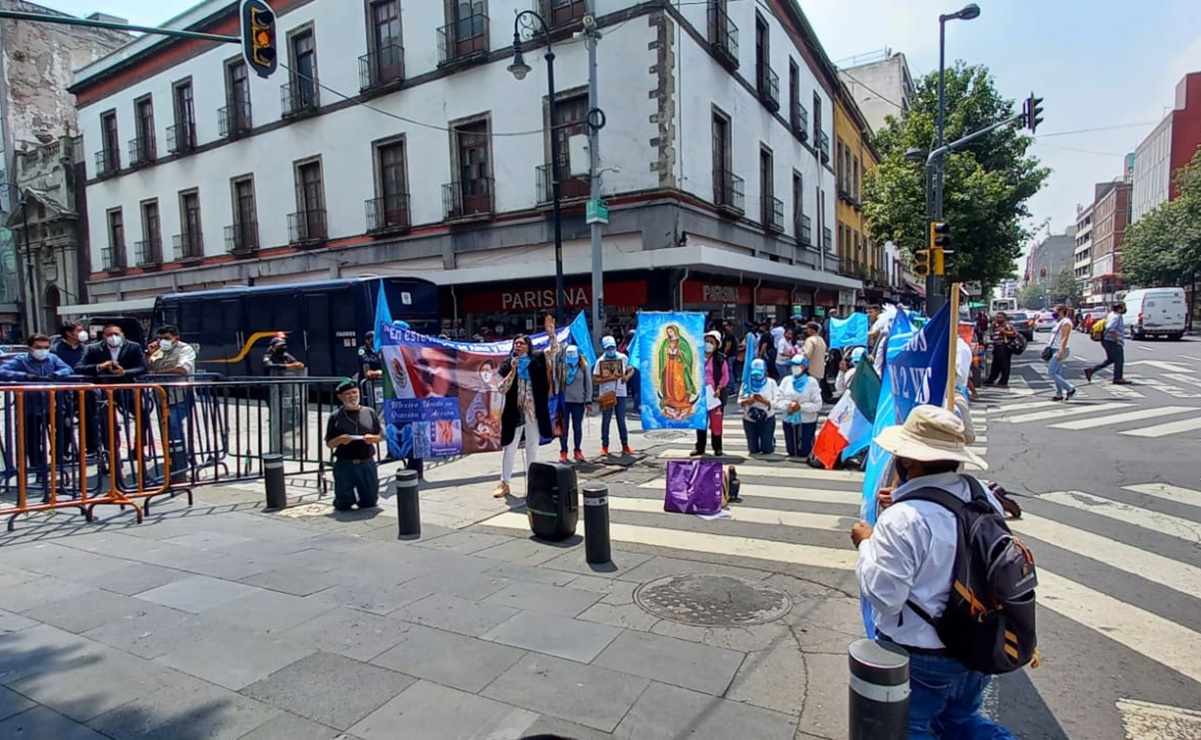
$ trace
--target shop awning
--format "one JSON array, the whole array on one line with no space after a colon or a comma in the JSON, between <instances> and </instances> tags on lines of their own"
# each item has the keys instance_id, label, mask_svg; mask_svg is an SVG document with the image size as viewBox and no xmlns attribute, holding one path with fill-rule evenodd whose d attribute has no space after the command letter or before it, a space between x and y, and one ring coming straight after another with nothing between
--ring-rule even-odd
<instances>
[{"instance_id":1,"label":"shop awning","mask_svg":"<svg viewBox=\"0 0 1201 740\"><path fill-rule=\"evenodd\" d=\"M907 292L915 294L921 297L926 297L926 291L924 286L915 283L906 279L903 280Z\"/></svg>"},{"instance_id":2,"label":"shop awning","mask_svg":"<svg viewBox=\"0 0 1201 740\"><path fill-rule=\"evenodd\" d=\"M80 304L60 306L57 310L59 316L67 317L113 315L127 314L136 312L141 313L152 311L156 298L151 298L135 299L86 304Z\"/></svg>"}]
</instances>

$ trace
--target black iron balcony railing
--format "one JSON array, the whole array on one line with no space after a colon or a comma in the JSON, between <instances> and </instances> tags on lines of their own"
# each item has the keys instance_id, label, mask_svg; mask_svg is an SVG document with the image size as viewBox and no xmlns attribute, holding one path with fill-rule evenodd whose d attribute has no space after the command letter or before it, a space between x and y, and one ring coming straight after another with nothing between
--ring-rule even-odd
<instances>
[{"instance_id":1,"label":"black iron balcony railing","mask_svg":"<svg viewBox=\"0 0 1201 740\"><path fill-rule=\"evenodd\" d=\"M486 58L489 50L489 19L487 15L480 13L463 16L454 22L437 29L438 41L439 65L481 61Z\"/></svg>"},{"instance_id":2,"label":"black iron balcony railing","mask_svg":"<svg viewBox=\"0 0 1201 740\"><path fill-rule=\"evenodd\" d=\"M793 133L796 137L802 141L806 141L808 137L809 116L808 111L799 101L794 101L791 106L791 115L790 120Z\"/></svg>"},{"instance_id":3,"label":"black iron balcony railing","mask_svg":"<svg viewBox=\"0 0 1201 740\"><path fill-rule=\"evenodd\" d=\"M833 252L833 242L832 229L824 226L822 239L823 241L823 249L827 252Z\"/></svg>"},{"instance_id":4,"label":"black iron balcony railing","mask_svg":"<svg viewBox=\"0 0 1201 740\"><path fill-rule=\"evenodd\" d=\"M731 71L736 70L739 66L739 32L738 28L729 17L727 11L718 0L709 0L708 14L710 51L721 64Z\"/></svg>"},{"instance_id":5,"label":"black iron balcony railing","mask_svg":"<svg viewBox=\"0 0 1201 740\"><path fill-rule=\"evenodd\" d=\"M733 215L741 215L745 212L744 179L723 168L715 168L713 175L714 197L714 202L722 212Z\"/></svg>"},{"instance_id":6,"label":"black iron balcony railing","mask_svg":"<svg viewBox=\"0 0 1201 740\"><path fill-rule=\"evenodd\" d=\"M818 147L821 158L823 162L828 162L830 158L830 143L828 134L823 131L819 131L818 142Z\"/></svg>"},{"instance_id":7,"label":"black iron balcony railing","mask_svg":"<svg viewBox=\"0 0 1201 740\"><path fill-rule=\"evenodd\" d=\"M490 178L479 178L473 180L452 182L443 184L443 201L446 220L459 220L491 215L494 211L494 180Z\"/></svg>"},{"instance_id":8,"label":"black iron balcony railing","mask_svg":"<svg viewBox=\"0 0 1201 740\"><path fill-rule=\"evenodd\" d=\"M218 111L220 137L234 139L249 133L252 128L252 110L250 101L233 101Z\"/></svg>"},{"instance_id":9,"label":"black iron balcony railing","mask_svg":"<svg viewBox=\"0 0 1201 740\"><path fill-rule=\"evenodd\" d=\"M780 106L779 93L779 77L770 66L765 65L761 70L758 81L758 90L761 100L766 108L774 112L779 110Z\"/></svg>"},{"instance_id":10,"label":"black iron balcony railing","mask_svg":"<svg viewBox=\"0 0 1201 740\"><path fill-rule=\"evenodd\" d=\"M180 261L191 260L197 260L203 258L203 241L202 234L198 229L197 231L174 235L173 238L173 249L176 260Z\"/></svg>"},{"instance_id":11,"label":"black iron balcony railing","mask_svg":"<svg viewBox=\"0 0 1201 740\"><path fill-rule=\"evenodd\" d=\"M114 148L105 148L95 153L95 158L96 172L97 176L102 176L116 173L120 168L119 152Z\"/></svg>"},{"instance_id":12,"label":"black iron balcony railing","mask_svg":"<svg viewBox=\"0 0 1201 740\"><path fill-rule=\"evenodd\" d=\"M190 152L196 147L196 135L194 122L185 122L167 127L167 148L170 153L181 154Z\"/></svg>"},{"instance_id":13,"label":"black iron balcony railing","mask_svg":"<svg viewBox=\"0 0 1201 740\"><path fill-rule=\"evenodd\" d=\"M157 237L143 240L136 242L135 247L137 265L140 267L148 267L161 265L163 260L161 239Z\"/></svg>"},{"instance_id":14,"label":"black iron balcony railing","mask_svg":"<svg viewBox=\"0 0 1201 740\"><path fill-rule=\"evenodd\" d=\"M325 241L328 237L328 233L325 209L310 209L288 214L289 243L294 245L313 244Z\"/></svg>"},{"instance_id":15,"label":"black iron balcony railing","mask_svg":"<svg viewBox=\"0 0 1201 740\"><path fill-rule=\"evenodd\" d=\"M106 272L113 272L125 270L127 266L125 246L123 242L119 242L102 248L102 261L103 267Z\"/></svg>"},{"instance_id":16,"label":"black iron balcony railing","mask_svg":"<svg viewBox=\"0 0 1201 740\"><path fill-rule=\"evenodd\" d=\"M247 255L255 253L259 249L258 228L257 221L241 221L224 227L224 233L226 252L235 255Z\"/></svg>"},{"instance_id":17,"label":"black iron balcony railing","mask_svg":"<svg viewBox=\"0 0 1201 740\"><path fill-rule=\"evenodd\" d=\"M590 197L590 181L588 177L568 175L560 171L560 200L567 200L585 198ZM550 164L537 166L536 174L537 204L548 204L552 202L553 196L552 168Z\"/></svg>"},{"instance_id":18,"label":"black iron balcony railing","mask_svg":"<svg viewBox=\"0 0 1201 740\"><path fill-rule=\"evenodd\" d=\"M796 231L797 241L804 246L813 246L812 221L810 217L802 214L799 214L794 225Z\"/></svg>"},{"instance_id":19,"label":"black iron balcony railing","mask_svg":"<svg viewBox=\"0 0 1201 740\"><path fill-rule=\"evenodd\" d=\"M320 105L320 89L316 79L297 78L281 86L281 117L286 118L298 116L316 111Z\"/></svg>"},{"instance_id":20,"label":"black iron balcony railing","mask_svg":"<svg viewBox=\"0 0 1201 740\"><path fill-rule=\"evenodd\" d=\"M131 167L138 167L153 163L156 157L156 151L155 140L153 134L149 132L132 139L128 143L129 163Z\"/></svg>"},{"instance_id":21,"label":"black iron balcony railing","mask_svg":"<svg viewBox=\"0 0 1201 740\"><path fill-rule=\"evenodd\" d=\"M360 90L364 92L390 86L402 84L404 77L404 49L400 44L390 43L364 55L359 58L360 68Z\"/></svg>"},{"instance_id":22,"label":"black iron balcony railing","mask_svg":"<svg viewBox=\"0 0 1201 740\"><path fill-rule=\"evenodd\" d=\"M372 233L406 230L411 226L411 220L409 198L408 193L386 196L365 201L367 232Z\"/></svg>"},{"instance_id":23,"label":"black iron balcony railing","mask_svg":"<svg viewBox=\"0 0 1201 740\"><path fill-rule=\"evenodd\" d=\"M766 230L779 233L784 231L784 207L783 200L767 195L762 198L762 224Z\"/></svg>"}]
</instances>

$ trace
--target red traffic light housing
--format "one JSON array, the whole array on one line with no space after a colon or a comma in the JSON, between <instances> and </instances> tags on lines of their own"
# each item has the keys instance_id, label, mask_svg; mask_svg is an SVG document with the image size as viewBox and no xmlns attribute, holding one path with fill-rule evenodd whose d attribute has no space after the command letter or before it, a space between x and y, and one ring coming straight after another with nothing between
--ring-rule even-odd
<instances>
[{"instance_id":1,"label":"red traffic light housing","mask_svg":"<svg viewBox=\"0 0 1201 740\"><path fill-rule=\"evenodd\" d=\"M278 63L276 45L276 36L275 15L265 0L243 0L241 11L241 37L243 41L243 53L248 66L261 77L266 78L275 72Z\"/></svg>"}]
</instances>

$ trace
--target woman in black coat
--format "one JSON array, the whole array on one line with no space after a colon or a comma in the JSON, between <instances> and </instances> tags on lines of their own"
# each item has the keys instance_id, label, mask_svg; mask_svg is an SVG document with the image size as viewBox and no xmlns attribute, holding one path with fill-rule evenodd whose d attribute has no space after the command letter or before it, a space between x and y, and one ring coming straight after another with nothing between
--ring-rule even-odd
<instances>
[{"instance_id":1,"label":"woman in black coat","mask_svg":"<svg viewBox=\"0 0 1201 740\"><path fill-rule=\"evenodd\" d=\"M501 480L493 494L494 498L503 498L511 494L510 482L518 450L524 438L527 464L537 462L540 439L551 439L554 433L549 407L551 388L551 375L559 350L553 317L547 316L544 327L551 339L547 351L533 351L529 337L525 335L514 337L512 355L501 365L500 372L503 378L500 390L506 395L501 420L501 441L503 449Z\"/></svg>"}]
</instances>

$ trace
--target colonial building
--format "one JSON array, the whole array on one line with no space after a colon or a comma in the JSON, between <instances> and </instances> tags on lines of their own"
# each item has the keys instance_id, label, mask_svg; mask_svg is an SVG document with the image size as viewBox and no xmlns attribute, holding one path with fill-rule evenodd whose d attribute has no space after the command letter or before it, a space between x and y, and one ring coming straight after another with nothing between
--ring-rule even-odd
<instances>
[{"instance_id":1,"label":"colonial building","mask_svg":"<svg viewBox=\"0 0 1201 740\"><path fill-rule=\"evenodd\" d=\"M83 289L79 271L75 266L75 244L86 239L86 232L76 234L73 226L70 240L51 239L56 249L69 247L72 253L44 252L45 243L32 240L35 251L32 256L23 249L24 239L11 229L21 224L22 203L27 201L35 215L45 204L34 191L54 192L65 198L61 188L74 178L71 139L79 133L74 102L68 91L74 69L96 60L129 41L130 35L116 31L0 19L0 115L0 216L0 339L15 333L22 322L24 332L52 328L55 299L79 300ZM0 0L0 9L58 15L56 11L19 0ZM74 207L50 195L52 213L58 214L57 204L73 214ZM53 228L69 228L64 222Z\"/></svg>"},{"instance_id":2,"label":"colonial building","mask_svg":"<svg viewBox=\"0 0 1201 740\"><path fill-rule=\"evenodd\" d=\"M862 188L864 174L878 165L879 158L870 142L871 130L855 101L841 83L836 97L834 119L835 141L834 145L837 201L835 208L836 221L835 234L841 274L865 281L864 298L877 301L891 292L885 265L884 247L872 239L864 214Z\"/></svg>"},{"instance_id":3,"label":"colonial building","mask_svg":"<svg viewBox=\"0 0 1201 740\"><path fill-rule=\"evenodd\" d=\"M551 130L563 143L563 171L580 171L579 150L567 144L587 127L587 53L578 35L586 5L580 0L533 3L553 26L557 121L547 121L546 68L537 38L524 46L532 71L523 83L505 71L513 56L514 11L531 8L529 0L478 0L441 3L413 0L275 0L281 70L268 80L249 73L237 46L144 36L108 58L79 70L74 87L89 155L87 190L92 241L91 297L99 302L144 301L167 291L380 274L422 275L441 285L443 316L470 331L485 324L525 324L554 304L549 170ZM738 318L853 302L861 280L840 275L834 236L836 193L832 144L837 76L803 14L791 0L661 4L596 0L595 24L604 37L598 46L603 194L611 212L604 234L605 299L610 320L628 318L636 308L697 308ZM563 255L570 308L589 302L588 178L563 176ZM224 34L237 33L236 2L208 0L176 19L175 26Z\"/></svg>"}]
</instances>

